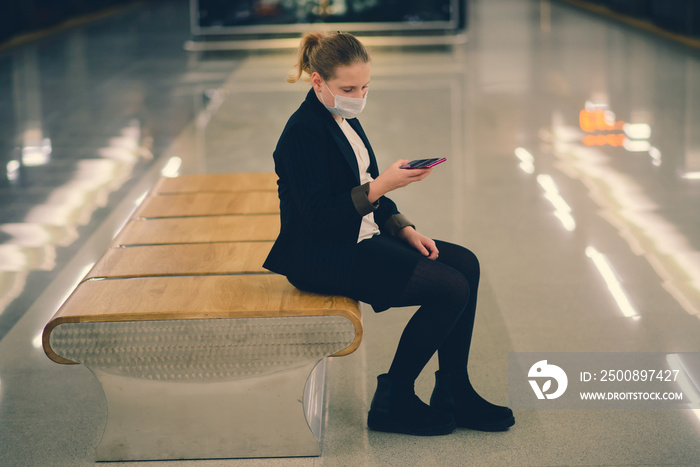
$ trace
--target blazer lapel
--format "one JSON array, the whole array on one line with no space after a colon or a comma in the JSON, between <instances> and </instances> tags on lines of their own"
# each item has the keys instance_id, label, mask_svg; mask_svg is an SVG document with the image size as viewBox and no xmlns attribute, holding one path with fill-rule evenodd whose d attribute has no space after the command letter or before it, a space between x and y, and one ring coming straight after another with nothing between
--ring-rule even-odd
<instances>
[{"instance_id":1,"label":"blazer lapel","mask_svg":"<svg viewBox=\"0 0 700 467\"><path fill-rule=\"evenodd\" d=\"M361 138L369 154L370 163L369 167L369 171L372 178L377 178L379 174L378 171L378 165L374 154L371 146L358 119L356 118L347 120L350 125Z\"/></svg>"},{"instance_id":2,"label":"blazer lapel","mask_svg":"<svg viewBox=\"0 0 700 467\"><path fill-rule=\"evenodd\" d=\"M333 138L355 176L358 186L360 181L359 169L357 159L354 150L340 127L332 118L331 131Z\"/></svg>"}]
</instances>

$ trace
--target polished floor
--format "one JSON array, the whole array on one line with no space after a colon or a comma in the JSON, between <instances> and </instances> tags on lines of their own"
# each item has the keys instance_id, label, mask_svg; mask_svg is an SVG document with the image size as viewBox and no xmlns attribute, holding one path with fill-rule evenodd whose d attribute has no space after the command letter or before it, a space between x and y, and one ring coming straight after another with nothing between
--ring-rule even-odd
<instances>
[{"instance_id":1,"label":"polished floor","mask_svg":"<svg viewBox=\"0 0 700 467\"><path fill-rule=\"evenodd\" d=\"M427 179L390 195L424 234L470 246L482 260L482 284L469 372L477 389L496 403L508 402L508 353L518 352L700 352L700 52L549 0L472 0L468 42L454 47L374 48L370 99L361 120L383 167L400 158L448 157ZM104 400L95 378L85 367L56 365L46 358L37 339L45 323L114 236L137 202L163 172L179 168L180 173L272 171L271 153L284 122L303 98L307 84L283 81L295 59L293 50L198 54L183 51L188 35L188 1L137 3L112 16L0 52L0 310L0 466L91 466L106 416ZM329 361L323 446L320 458L145 462L132 465L252 466L515 465L700 465L700 410L515 410L517 425L503 434L460 430L446 437L420 438L367 431L365 420L377 375L387 369L402 327L413 311L410 307L376 315L366 308L364 341L357 353ZM432 361L417 382L418 395L428 400L436 364Z\"/></svg>"}]
</instances>

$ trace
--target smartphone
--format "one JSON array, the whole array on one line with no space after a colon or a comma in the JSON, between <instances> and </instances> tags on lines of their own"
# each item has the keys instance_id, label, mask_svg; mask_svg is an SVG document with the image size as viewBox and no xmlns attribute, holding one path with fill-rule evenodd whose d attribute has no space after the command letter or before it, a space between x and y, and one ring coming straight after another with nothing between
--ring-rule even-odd
<instances>
[{"instance_id":1,"label":"smartphone","mask_svg":"<svg viewBox=\"0 0 700 467\"><path fill-rule=\"evenodd\" d=\"M446 161L446 158L429 158L427 159L422 159L414 160L404 165L400 166L400 168L405 169L419 169L430 168L435 166L441 163Z\"/></svg>"}]
</instances>

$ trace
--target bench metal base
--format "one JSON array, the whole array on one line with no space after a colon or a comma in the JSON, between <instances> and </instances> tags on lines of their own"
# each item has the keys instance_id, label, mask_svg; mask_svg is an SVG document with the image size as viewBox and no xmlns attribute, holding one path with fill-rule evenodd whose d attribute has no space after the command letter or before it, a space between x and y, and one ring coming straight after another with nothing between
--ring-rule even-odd
<instances>
[{"instance_id":1,"label":"bench metal base","mask_svg":"<svg viewBox=\"0 0 700 467\"><path fill-rule=\"evenodd\" d=\"M229 458L319 456L320 449L326 357L345 348L355 340L355 327L348 319L336 316L257 318L84 323L59 324L51 334L51 345L61 356L83 364L90 369L100 382L106 398L108 414L105 432L97 448L97 461Z\"/></svg>"},{"instance_id":2,"label":"bench metal base","mask_svg":"<svg viewBox=\"0 0 700 467\"><path fill-rule=\"evenodd\" d=\"M320 456L320 424L323 408L323 387L326 358L314 368L314 363L270 375L227 382L184 382L146 380L120 376L92 370L101 384L107 400L108 414L105 432L97 448L97 461L160 459L181 459ZM307 416L313 423L307 424Z\"/></svg>"}]
</instances>

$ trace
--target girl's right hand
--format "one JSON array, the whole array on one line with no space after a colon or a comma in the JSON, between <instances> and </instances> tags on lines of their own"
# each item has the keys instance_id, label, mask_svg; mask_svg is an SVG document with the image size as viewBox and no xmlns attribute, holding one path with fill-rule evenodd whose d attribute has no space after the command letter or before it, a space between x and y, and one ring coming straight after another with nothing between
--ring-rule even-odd
<instances>
[{"instance_id":1,"label":"girl's right hand","mask_svg":"<svg viewBox=\"0 0 700 467\"><path fill-rule=\"evenodd\" d=\"M407 164L410 160L399 160L391 165L374 180L370 184L369 196L369 201L373 203L382 196L394 190L424 179L432 172L432 168L422 169L401 169L400 166Z\"/></svg>"}]
</instances>

